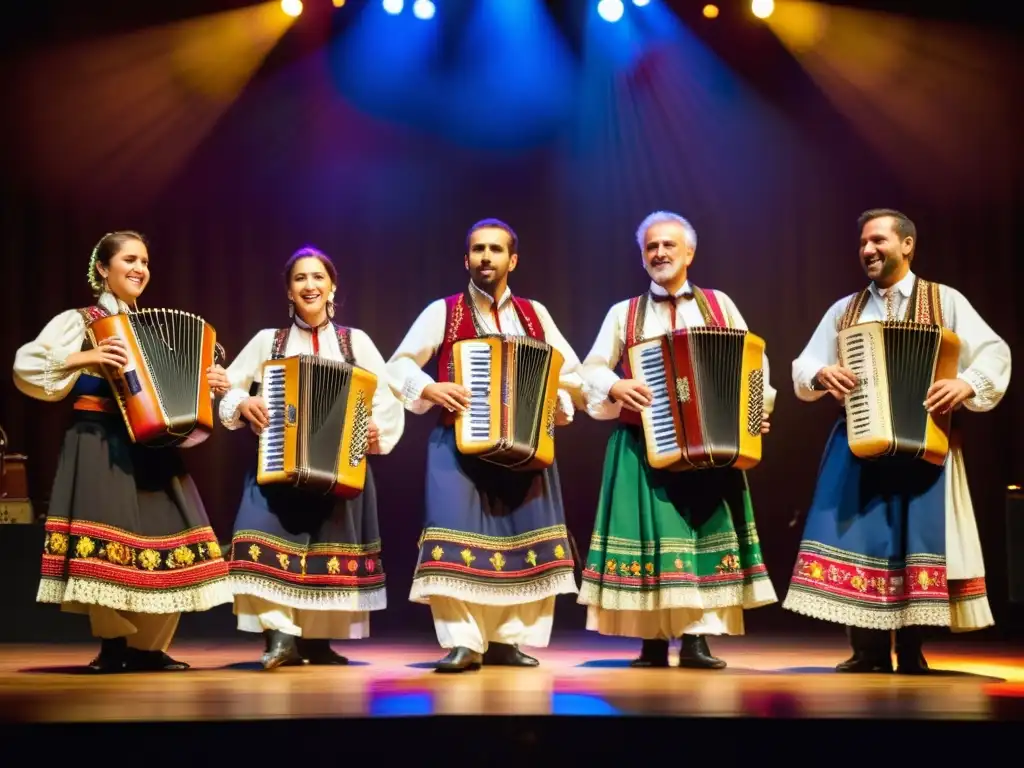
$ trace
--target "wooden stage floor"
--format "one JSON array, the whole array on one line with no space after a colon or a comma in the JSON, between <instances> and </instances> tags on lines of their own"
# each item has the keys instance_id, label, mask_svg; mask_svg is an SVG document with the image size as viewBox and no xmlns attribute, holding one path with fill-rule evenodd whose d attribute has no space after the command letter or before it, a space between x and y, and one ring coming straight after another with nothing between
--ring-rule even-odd
<instances>
[{"instance_id":1,"label":"wooden stage floor","mask_svg":"<svg viewBox=\"0 0 1024 768\"><path fill-rule=\"evenodd\" d=\"M335 723L393 723L385 733L403 734L399 723L432 715L521 716L557 722L578 719L591 723L590 734L597 737L610 721L687 720L707 728L715 721L754 718L787 721L857 722L861 732L868 722L921 721L944 727L957 723L1007 723L1019 728L1024 718L1024 651L981 643L937 644L926 650L935 674L924 677L836 674L832 667L850 653L842 640L717 638L711 648L731 665L722 671L637 670L627 667L639 643L589 635L561 637L548 649L534 651L543 664L535 669L490 668L454 675L435 674L430 664L443 654L427 640L402 643L377 640L334 644L354 662L348 667L281 668L267 673L255 662L262 648L261 640L174 644L172 655L193 665L187 672L105 675L87 674L79 667L96 653L94 645L0 646L0 723L10 726L89 724L93 726L134 723L229 724ZM492 726L481 722L503 718L476 718L472 727L480 738Z\"/></svg>"}]
</instances>

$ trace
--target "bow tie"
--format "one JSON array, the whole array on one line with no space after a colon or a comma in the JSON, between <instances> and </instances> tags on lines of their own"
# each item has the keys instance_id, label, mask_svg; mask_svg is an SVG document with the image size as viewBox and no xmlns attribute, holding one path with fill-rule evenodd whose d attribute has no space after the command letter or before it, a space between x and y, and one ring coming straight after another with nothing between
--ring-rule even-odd
<instances>
[{"instance_id":1,"label":"bow tie","mask_svg":"<svg viewBox=\"0 0 1024 768\"><path fill-rule=\"evenodd\" d=\"M693 292L687 292L677 296L656 294L652 293L650 294L652 299L656 302L666 302L670 301L675 304L680 299L684 299L688 300L693 298Z\"/></svg>"}]
</instances>

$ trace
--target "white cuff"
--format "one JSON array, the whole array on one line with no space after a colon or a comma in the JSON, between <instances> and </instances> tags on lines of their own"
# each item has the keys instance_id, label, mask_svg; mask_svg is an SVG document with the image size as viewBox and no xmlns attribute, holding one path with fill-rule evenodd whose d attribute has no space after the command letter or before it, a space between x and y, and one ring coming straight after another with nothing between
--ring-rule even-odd
<instances>
[{"instance_id":1,"label":"white cuff","mask_svg":"<svg viewBox=\"0 0 1024 768\"><path fill-rule=\"evenodd\" d=\"M568 390L560 389L557 392L557 403L556 407L566 418L567 423L572 423L575 411L571 396Z\"/></svg>"},{"instance_id":2,"label":"white cuff","mask_svg":"<svg viewBox=\"0 0 1024 768\"><path fill-rule=\"evenodd\" d=\"M220 402L218 412L219 417L224 427L230 430L238 429L245 425L245 421L239 414L239 407L249 396L244 389L234 388L224 395Z\"/></svg>"}]
</instances>

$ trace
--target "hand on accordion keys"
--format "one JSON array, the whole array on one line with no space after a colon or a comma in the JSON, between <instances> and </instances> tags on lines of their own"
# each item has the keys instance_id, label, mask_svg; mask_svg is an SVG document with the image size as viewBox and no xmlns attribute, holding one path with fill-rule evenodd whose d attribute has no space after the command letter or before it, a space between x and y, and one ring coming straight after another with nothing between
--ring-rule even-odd
<instances>
[{"instance_id":1,"label":"hand on accordion keys","mask_svg":"<svg viewBox=\"0 0 1024 768\"><path fill-rule=\"evenodd\" d=\"M816 375L817 383L841 402L859 385L858 376L851 370L841 365L837 364L822 368Z\"/></svg>"},{"instance_id":2,"label":"hand on accordion keys","mask_svg":"<svg viewBox=\"0 0 1024 768\"><path fill-rule=\"evenodd\" d=\"M270 422L270 417L269 410L264 400L260 395L250 397L243 401L239 407L239 415L249 423L252 430L256 435L260 434L264 428L268 426Z\"/></svg>"},{"instance_id":3,"label":"hand on accordion keys","mask_svg":"<svg viewBox=\"0 0 1024 768\"><path fill-rule=\"evenodd\" d=\"M625 408L638 412L651 405L653 397L651 390L639 380L633 379L623 379L616 382L609 391L609 396L613 401L621 403Z\"/></svg>"},{"instance_id":4,"label":"hand on accordion keys","mask_svg":"<svg viewBox=\"0 0 1024 768\"><path fill-rule=\"evenodd\" d=\"M446 408L449 412L462 411L469 407L470 392L466 387L450 382L435 382L426 386L420 395L421 399L425 400Z\"/></svg>"}]
</instances>

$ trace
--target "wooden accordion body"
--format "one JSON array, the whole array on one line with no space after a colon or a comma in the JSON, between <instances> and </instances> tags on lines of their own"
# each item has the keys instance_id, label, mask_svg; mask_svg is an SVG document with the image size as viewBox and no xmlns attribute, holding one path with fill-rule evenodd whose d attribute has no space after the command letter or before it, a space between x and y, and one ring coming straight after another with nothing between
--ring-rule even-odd
<instances>
[{"instance_id":1,"label":"wooden accordion body","mask_svg":"<svg viewBox=\"0 0 1024 768\"><path fill-rule=\"evenodd\" d=\"M258 454L257 483L261 485L286 484L316 493L352 498L364 490L372 403L378 378L369 371L346 362L325 359L319 356L299 355L264 362L262 369L261 393L270 413L270 424L260 433Z\"/></svg>"},{"instance_id":2,"label":"wooden accordion body","mask_svg":"<svg viewBox=\"0 0 1024 768\"><path fill-rule=\"evenodd\" d=\"M199 316L173 309L144 309L133 312L115 314L92 321L87 328L88 337L95 347L109 337L118 336L126 342L128 363L118 371L102 365L103 373L110 385L133 442L153 447L192 447L204 441L212 433L214 417L211 391L206 376L207 369L214 364L218 348L214 328Z\"/></svg>"},{"instance_id":3,"label":"wooden accordion body","mask_svg":"<svg viewBox=\"0 0 1024 768\"><path fill-rule=\"evenodd\" d=\"M631 374L651 389L654 401L641 414L648 463L652 468L676 471L715 468L749 469L760 463L762 448L761 427L763 416L763 354L765 346L763 339L745 330L705 326L677 330L668 335L638 342L627 350Z\"/></svg>"},{"instance_id":4,"label":"wooden accordion body","mask_svg":"<svg viewBox=\"0 0 1024 768\"><path fill-rule=\"evenodd\" d=\"M859 386L845 398L848 444L854 456L866 459L900 456L939 465L943 464L949 449L951 414L931 414L923 406L929 389L935 380L957 377L960 342L955 333L937 325L898 321L875 321L853 325L838 332L839 363L853 371L860 381Z\"/></svg>"},{"instance_id":5,"label":"wooden accordion body","mask_svg":"<svg viewBox=\"0 0 1024 768\"><path fill-rule=\"evenodd\" d=\"M551 466L554 461L554 423L560 372L565 359L558 350L545 342L525 336L488 335L454 342L452 350L453 380L471 391L470 407L455 416L455 432L458 451L509 469L534 470Z\"/></svg>"}]
</instances>

